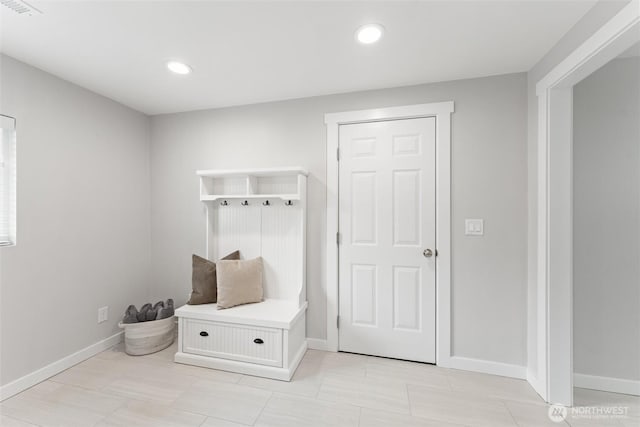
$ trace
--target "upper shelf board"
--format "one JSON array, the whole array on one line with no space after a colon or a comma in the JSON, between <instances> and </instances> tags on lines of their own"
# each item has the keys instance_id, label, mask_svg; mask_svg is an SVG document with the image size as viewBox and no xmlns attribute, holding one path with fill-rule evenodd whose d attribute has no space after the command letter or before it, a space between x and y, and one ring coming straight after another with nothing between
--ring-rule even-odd
<instances>
[{"instance_id":1,"label":"upper shelf board","mask_svg":"<svg viewBox=\"0 0 640 427\"><path fill-rule=\"evenodd\" d=\"M218 170L200 170L196 171L196 174L201 177L237 177L248 176L263 177L272 176L295 175L300 175L308 176L308 171L300 167L287 167L283 168L273 168L251 169L240 169Z\"/></svg>"}]
</instances>

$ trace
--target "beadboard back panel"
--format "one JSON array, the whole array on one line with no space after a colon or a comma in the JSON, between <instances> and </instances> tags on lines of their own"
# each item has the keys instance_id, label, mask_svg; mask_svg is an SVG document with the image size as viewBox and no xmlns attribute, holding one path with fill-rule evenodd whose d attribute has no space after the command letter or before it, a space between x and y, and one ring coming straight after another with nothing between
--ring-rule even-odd
<instances>
[{"instance_id":1,"label":"beadboard back panel","mask_svg":"<svg viewBox=\"0 0 640 427\"><path fill-rule=\"evenodd\" d=\"M306 234L306 176L298 170L284 171L281 176L274 170L253 172L247 171L240 176L235 173L226 174L220 171L200 171L201 181L201 199L205 202L207 209L207 258L215 261L236 250L240 251L241 259L250 259L262 256L264 265L264 284L265 298L297 301L300 307L306 302L305 272L306 258L305 242Z\"/></svg>"}]
</instances>

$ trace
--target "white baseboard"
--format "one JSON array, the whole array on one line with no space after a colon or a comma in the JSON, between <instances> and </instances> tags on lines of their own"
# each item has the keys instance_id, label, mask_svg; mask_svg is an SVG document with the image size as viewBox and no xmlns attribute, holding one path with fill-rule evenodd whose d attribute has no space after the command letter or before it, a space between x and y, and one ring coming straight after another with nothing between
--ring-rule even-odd
<instances>
[{"instance_id":1,"label":"white baseboard","mask_svg":"<svg viewBox=\"0 0 640 427\"><path fill-rule=\"evenodd\" d=\"M575 387L597 390L618 393L640 396L640 381L636 380L629 380L610 377L595 376L591 375L574 373L573 378Z\"/></svg>"},{"instance_id":2,"label":"white baseboard","mask_svg":"<svg viewBox=\"0 0 640 427\"><path fill-rule=\"evenodd\" d=\"M329 351L327 340L312 338L307 338L307 344L309 349L327 351Z\"/></svg>"},{"instance_id":3,"label":"white baseboard","mask_svg":"<svg viewBox=\"0 0 640 427\"><path fill-rule=\"evenodd\" d=\"M477 372L496 375L520 379L527 379L527 370L525 366L514 365L510 364L456 356L452 356L438 362L437 365L441 367L455 369ZM312 338L307 338L308 349L330 351L327 340Z\"/></svg>"},{"instance_id":4,"label":"white baseboard","mask_svg":"<svg viewBox=\"0 0 640 427\"><path fill-rule=\"evenodd\" d=\"M445 364L440 364L440 366L456 369L471 371L502 376L520 379L526 379L527 375L525 366L522 366L491 361L456 356L452 356L447 360Z\"/></svg>"},{"instance_id":5,"label":"white baseboard","mask_svg":"<svg viewBox=\"0 0 640 427\"><path fill-rule=\"evenodd\" d=\"M85 360L121 342L124 331L118 333L67 356L44 367L0 387L0 402L19 393Z\"/></svg>"}]
</instances>

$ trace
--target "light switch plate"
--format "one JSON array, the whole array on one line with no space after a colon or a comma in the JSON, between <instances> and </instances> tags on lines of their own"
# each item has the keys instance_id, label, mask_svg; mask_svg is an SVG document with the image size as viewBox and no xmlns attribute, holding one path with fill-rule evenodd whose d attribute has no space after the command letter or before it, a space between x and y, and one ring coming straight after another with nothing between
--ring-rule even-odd
<instances>
[{"instance_id":1,"label":"light switch plate","mask_svg":"<svg viewBox=\"0 0 640 427\"><path fill-rule=\"evenodd\" d=\"M484 227L483 226L483 219L465 219L465 235L472 236L483 236L484 232L483 231Z\"/></svg>"}]
</instances>

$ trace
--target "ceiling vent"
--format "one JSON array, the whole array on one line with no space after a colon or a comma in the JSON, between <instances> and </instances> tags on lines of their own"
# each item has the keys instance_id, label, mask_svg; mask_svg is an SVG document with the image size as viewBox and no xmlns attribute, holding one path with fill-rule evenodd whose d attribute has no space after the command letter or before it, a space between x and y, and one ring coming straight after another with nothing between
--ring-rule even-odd
<instances>
[{"instance_id":1,"label":"ceiling vent","mask_svg":"<svg viewBox=\"0 0 640 427\"><path fill-rule=\"evenodd\" d=\"M42 12L28 3L22 0L0 0L0 3L10 9L16 13L21 15L25 14L30 16L36 14L41 14Z\"/></svg>"}]
</instances>

